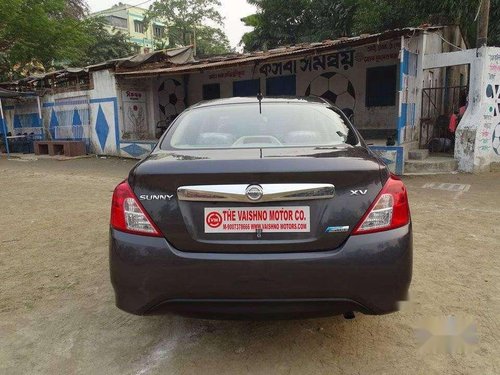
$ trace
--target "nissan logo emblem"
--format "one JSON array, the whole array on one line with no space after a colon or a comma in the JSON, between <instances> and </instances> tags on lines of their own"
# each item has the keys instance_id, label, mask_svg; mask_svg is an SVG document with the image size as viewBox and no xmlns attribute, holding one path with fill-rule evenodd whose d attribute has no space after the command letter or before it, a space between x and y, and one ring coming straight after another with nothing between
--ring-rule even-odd
<instances>
[{"instance_id":1,"label":"nissan logo emblem","mask_svg":"<svg viewBox=\"0 0 500 375\"><path fill-rule=\"evenodd\" d=\"M251 201L258 201L262 198L264 194L263 189L261 186L257 185L249 185L246 190L245 193L247 198Z\"/></svg>"}]
</instances>

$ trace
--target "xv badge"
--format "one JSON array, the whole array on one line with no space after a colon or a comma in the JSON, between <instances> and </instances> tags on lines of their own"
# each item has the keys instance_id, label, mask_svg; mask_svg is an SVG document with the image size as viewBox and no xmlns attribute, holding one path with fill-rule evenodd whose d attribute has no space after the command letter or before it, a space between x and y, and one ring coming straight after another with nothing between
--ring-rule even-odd
<instances>
[{"instance_id":1,"label":"xv badge","mask_svg":"<svg viewBox=\"0 0 500 375\"><path fill-rule=\"evenodd\" d=\"M357 196L361 195L363 196L367 194L368 190L351 190L351 196Z\"/></svg>"}]
</instances>

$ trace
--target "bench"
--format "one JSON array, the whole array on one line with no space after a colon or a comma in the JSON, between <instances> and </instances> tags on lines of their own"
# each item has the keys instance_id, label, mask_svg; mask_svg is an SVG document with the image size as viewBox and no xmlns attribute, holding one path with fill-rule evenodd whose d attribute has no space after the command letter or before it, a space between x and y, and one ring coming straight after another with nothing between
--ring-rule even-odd
<instances>
[{"instance_id":1,"label":"bench","mask_svg":"<svg viewBox=\"0 0 500 375\"><path fill-rule=\"evenodd\" d=\"M49 156L63 155L69 157L79 156L86 155L86 145L84 141L67 141L62 140L58 141L34 141L34 150L36 155L51 155Z\"/></svg>"}]
</instances>

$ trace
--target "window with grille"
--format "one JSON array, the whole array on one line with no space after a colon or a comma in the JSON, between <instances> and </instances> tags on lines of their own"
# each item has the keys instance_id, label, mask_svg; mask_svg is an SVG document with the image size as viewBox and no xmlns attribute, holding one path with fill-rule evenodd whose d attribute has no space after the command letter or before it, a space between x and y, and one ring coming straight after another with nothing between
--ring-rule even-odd
<instances>
[{"instance_id":1,"label":"window with grille","mask_svg":"<svg viewBox=\"0 0 500 375\"><path fill-rule=\"evenodd\" d=\"M207 84L203 85L203 90L202 88L203 94L203 100L210 100L217 99L221 97L220 92L220 85L219 83L215 83L213 84Z\"/></svg>"},{"instance_id":2,"label":"window with grille","mask_svg":"<svg viewBox=\"0 0 500 375\"><path fill-rule=\"evenodd\" d=\"M398 79L397 74L397 65L392 65L390 66L367 68L366 79L366 107L375 107L396 106L397 84Z\"/></svg>"},{"instance_id":3,"label":"window with grille","mask_svg":"<svg viewBox=\"0 0 500 375\"><path fill-rule=\"evenodd\" d=\"M164 34L164 27L155 25L153 29L154 35L157 38L163 38Z\"/></svg>"},{"instance_id":4,"label":"window with grille","mask_svg":"<svg viewBox=\"0 0 500 375\"><path fill-rule=\"evenodd\" d=\"M134 23L134 29L136 33L144 33L144 23L140 21L135 20Z\"/></svg>"},{"instance_id":5,"label":"window with grille","mask_svg":"<svg viewBox=\"0 0 500 375\"><path fill-rule=\"evenodd\" d=\"M119 28L126 29L128 28L127 19L115 16L107 16L106 18L108 23L112 26L115 27Z\"/></svg>"}]
</instances>

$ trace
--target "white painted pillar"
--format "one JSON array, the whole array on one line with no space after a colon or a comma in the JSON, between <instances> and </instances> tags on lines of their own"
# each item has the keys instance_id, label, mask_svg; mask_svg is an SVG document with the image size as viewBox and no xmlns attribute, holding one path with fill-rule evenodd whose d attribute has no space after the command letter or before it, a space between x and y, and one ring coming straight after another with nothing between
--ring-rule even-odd
<instances>
[{"instance_id":1,"label":"white painted pillar","mask_svg":"<svg viewBox=\"0 0 500 375\"><path fill-rule=\"evenodd\" d=\"M45 133L43 123L42 110L41 105L41 101L39 96L36 96L36 97L38 112L39 119L42 131L42 139L44 139Z\"/></svg>"},{"instance_id":2,"label":"white painted pillar","mask_svg":"<svg viewBox=\"0 0 500 375\"><path fill-rule=\"evenodd\" d=\"M422 123L421 125L422 102L423 99L422 96L424 85L424 79L425 75L424 72L425 56L427 45L427 31L424 31L421 37L421 48L414 52L418 54L417 61L417 72L415 86L416 103L415 108L415 123L418 128L418 141L420 145L420 141L421 142L420 138ZM418 44L420 47L420 40Z\"/></svg>"},{"instance_id":3,"label":"white painted pillar","mask_svg":"<svg viewBox=\"0 0 500 375\"><path fill-rule=\"evenodd\" d=\"M2 131L4 136L4 140L7 153L7 158L10 158L10 153L7 136L7 127L5 122L5 118L4 116L2 100L0 98L0 117L2 121Z\"/></svg>"}]
</instances>

